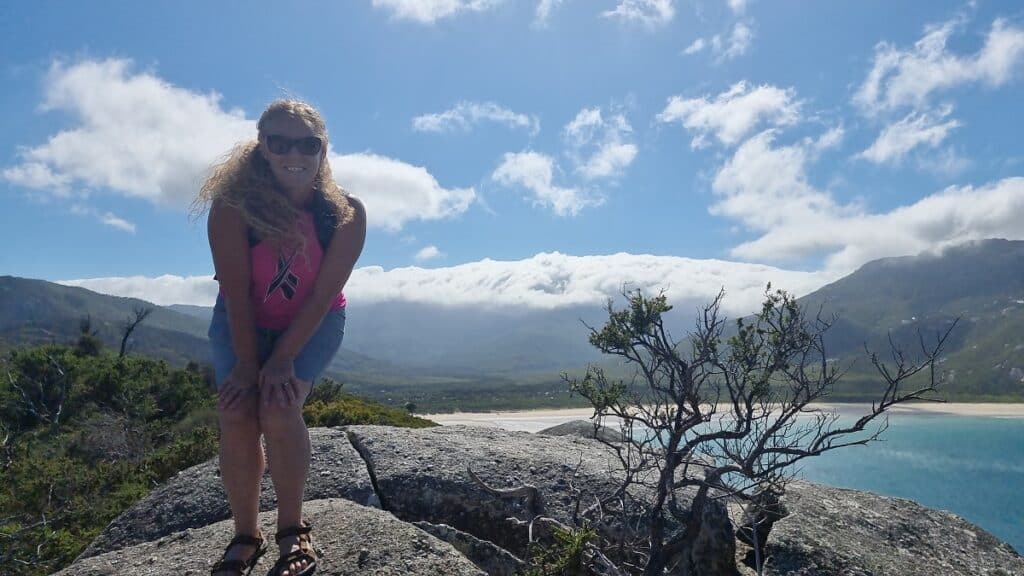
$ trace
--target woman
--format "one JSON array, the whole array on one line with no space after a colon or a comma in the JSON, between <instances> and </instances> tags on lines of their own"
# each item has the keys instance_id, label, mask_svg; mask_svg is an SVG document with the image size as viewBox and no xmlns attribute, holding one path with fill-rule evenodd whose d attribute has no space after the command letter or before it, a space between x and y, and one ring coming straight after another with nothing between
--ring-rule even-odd
<instances>
[{"instance_id":1,"label":"woman","mask_svg":"<svg viewBox=\"0 0 1024 576\"><path fill-rule=\"evenodd\" d=\"M361 252L365 238L366 218L364 207L335 183L326 155L328 141L324 120L311 105L289 99L272 102L258 121L258 140L238 145L227 160L216 167L199 194L197 207L208 210L208 235L220 290L209 332L217 384L221 473L234 519L235 535L211 573L218 576L248 574L267 547L257 525L261 478L266 464L260 438L264 438L278 503L277 542L281 553L270 576L307 576L317 569L309 525L302 519L303 492L310 462L310 443L301 408L313 385L341 345L345 320L345 298L342 291Z\"/></svg>"}]
</instances>

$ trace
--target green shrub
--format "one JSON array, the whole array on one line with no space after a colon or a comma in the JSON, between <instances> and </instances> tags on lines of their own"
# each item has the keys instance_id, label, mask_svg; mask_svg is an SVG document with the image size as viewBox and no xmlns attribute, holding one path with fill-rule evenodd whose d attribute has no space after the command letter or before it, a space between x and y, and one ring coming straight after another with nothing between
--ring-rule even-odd
<instances>
[{"instance_id":1,"label":"green shrub","mask_svg":"<svg viewBox=\"0 0 1024 576\"><path fill-rule=\"evenodd\" d=\"M218 453L217 417L209 370L194 363L184 369L175 369L163 361L136 356L119 357L80 341L76 347L53 345L9 350L0 363L0 438L8 438L0 456L0 575L35 576L53 573L70 563L112 520L158 485L185 468L207 461ZM341 392L342 384L327 378L315 388L303 412L310 426L373 424L413 427L435 426L433 422Z\"/></svg>"},{"instance_id":2,"label":"green shrub","mask_svg":"<svg viewBox=\"0 0 1024 576\"><path fill-rule=\"evenodd\" d=\"M208 460L217 455L219 447L217 429L205 425L192 430L181 437L177 438L174 442L155 451L145 460L143 467L147 473L148 479L155 484L161 483L180 471Z\"/></svg>"},{"instance_id":3,"label":"green shrub","mask_svg":"<svg viewBox=\"0 0 1024 576\"><path fill-rule=\"evenodd\" d=\"M417 428L436 426L435 422L413 416L404 410L388 407L371 401L367 401L348 394L338 393L332 401L315 400L306 403L303 413L307 425L312 427L366 424L386 425L402 427Z\"/></svg>"},{"instance_id":4,"label":"green shrub","mask_svg":"<svg viewBox=\"0 0 1024 576\"><path fill-rule=\"evenodd\" d=\"M0 464L0 573L21 576L48 574L71 562L110 521L149 492L152 487L182 469L203 462L216 454L217 434L215 425L208 425L215 401L201 371L176 370L161 361L134 356L119 358L99 349L83 351L81 343L76 348L54 345L10 350L0 362L7 377L0 379L0 419L7 442Z\"/></svg>"},{"instance_id":5,"label":"green shrub","mask_svg":"<svg viewBox=\"0 0 1024 576\"><path fill-rule=\"evenodd\" d=\"M584 554L588 544L596 542L597 534L593 529L585 528L567 530L555 527L553 531L554 542L545 545L535 543L531 545L529 567L521 572L521 576L586 576L587 572Z\"/></svg>"}]
</instances>

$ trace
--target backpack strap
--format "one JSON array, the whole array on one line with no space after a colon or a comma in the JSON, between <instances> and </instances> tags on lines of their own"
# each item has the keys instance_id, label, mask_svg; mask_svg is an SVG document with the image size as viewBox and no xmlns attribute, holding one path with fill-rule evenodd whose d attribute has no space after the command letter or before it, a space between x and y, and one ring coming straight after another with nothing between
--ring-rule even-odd
<instances>
[{"instance_id":1,"label":"backpack strap","mask_svg":"<svg viewBox=\"0 0 1024 576\"><path fill-rule=\"evenodd\" d=\"M313 220L316 236L321 247L325 252L339 224L339 216L334 206L324 198L322 194L316 191L309 205ZM248 227L248 242L250 249L260 243L262 239L253 227Z\"/></svg>"},{"instance_id":2,"label":"backpack strap","mask_svg":"<svg viewBox=\"0 0 1024 576\"><path fill-rule=\"evenodd\" d=\"M314 225L317 237L322 249L326 251L338 226L339 220L339 216L335 207L318 191L314 196L310 206L312 213Z\"/></svg>"}]
</instances>

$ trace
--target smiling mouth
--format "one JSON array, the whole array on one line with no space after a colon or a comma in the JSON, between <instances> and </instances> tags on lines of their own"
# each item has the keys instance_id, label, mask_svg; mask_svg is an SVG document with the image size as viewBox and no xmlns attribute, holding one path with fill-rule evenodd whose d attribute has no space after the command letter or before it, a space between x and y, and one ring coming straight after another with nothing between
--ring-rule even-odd
<instances>
[{"instance_id":1,"label":"smiling mouth","mask_svg":"<svg viewBox=\"0 0 1024 576\"><path fill-rule=\"evenodd\" d=\"M305 168L299 167L286 167L285 170L291 173L296 173L301 172L305 170Z\"/></svg>"}]
</instances>

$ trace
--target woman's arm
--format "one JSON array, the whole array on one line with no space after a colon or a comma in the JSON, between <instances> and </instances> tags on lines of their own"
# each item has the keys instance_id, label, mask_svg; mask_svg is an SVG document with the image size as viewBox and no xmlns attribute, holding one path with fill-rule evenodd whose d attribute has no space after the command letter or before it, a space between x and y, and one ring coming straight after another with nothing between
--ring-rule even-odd
<instances>
[{"instance_id":1,"label":"woman's arm","mask_svg":"<svg viewBox=\"0 0 1024 576\"><path fill-rule=\"evenodd\" d=\"M208 235L216 273L226 303L232 343L236 358L236 365L221 391L220 403L229 409L243 389L256 385L260 366L259 361L254 315L250 292L251 277L247 223L239 210L219 202L213 202L208 218Z\"/></svg>"},{"instance_id":2,"label":"woman's arm","mask_svg":"<svg viewBox=\"0 0 1024 576\"><path fill-rule=\"evenodd\" d=\"M283 374L283 370L291 371L295 358L315 332L333 302L348 280L363 248L366 232L366 217L364 205L356 198L347 197L354 211L353 219L336 230L326 251L311 294L303 304L294 320L278 339L272 352L261 373L260 386L268 384L275 386L286 379L294 377L294 373Z\"/></svg>"}]
</instances>

